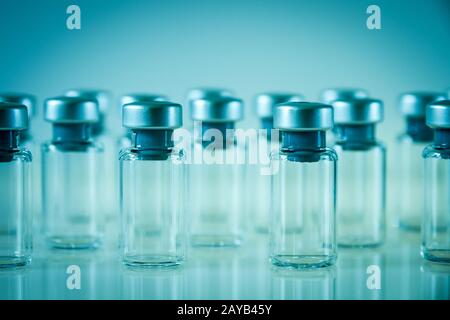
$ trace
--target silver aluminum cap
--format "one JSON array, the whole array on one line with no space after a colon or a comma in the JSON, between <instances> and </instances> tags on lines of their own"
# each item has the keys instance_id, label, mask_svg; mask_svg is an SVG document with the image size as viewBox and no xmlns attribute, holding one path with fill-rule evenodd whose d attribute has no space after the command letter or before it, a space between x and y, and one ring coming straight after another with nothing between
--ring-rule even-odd
<instances>
[{"instance_id":1,"label":"silver aluminum cap","mask_svg":"<svg viewBox=\"0 0 450 320\"><path fill-rule=\"evenodd\" d=\"M259 118L269 118L273 117L274 110L274 106L281 103L297 101L297 102L304 101L304 97L300 94L288 93L264 93L256 96L256 112Z\"/></svg>"},{"instance_id":2,"label":"silver aluminum cap","mask_svg":"<svg viewBox=\"0 0 450 320\"><path fill-rule=\"evenodd\" d=\"M99 113L98 106L96 101L83 98L62 96L64 97L57 97L46 99L44 106L44 116L45 120L54 123L95 123L99 121Z\"/></svg>"},{"instance_id":3,"label":"silver aluminum cap","mask_svg":"<svg viewBox=\"0 0 450 320\"><path fill-rule=\"evenodd\" d=\"M334 111L334 122L336 125L343 124L371 124L383 121L383 104L381 100L368 98L363 99L343 100L339 100L332 102L332 104Z\"/></svg>"},{"instance_id":4,"label":"silver aluminum cap","mask_svg":"<svg viewBox=\"0 0 450 320\"><path fill-rule=\"evenodd\" d=\"M425 117L426 111L426 106L430 103L440 100L445 100L446 98L445 94L441 93L431 92L408 92L410 93L405 93L400 96L400 110L404 116L423 118Z\"/></svg>"},{"instance_id":5,"label":"silver aluminum cap","mask_svg":"<svg viewBox=\"0 0 450 320\"><path fill-rule=\"evenodd\" d=\"M110 102L110 94L108 91L104 90L82 89L70 89L72 90L67 90L64 95L70 97L76 97L83 98L96 101L98 105L99 111L102 114L106 113Z\"/></svg>"},{"instance_id":6,"label":"silver aluminum cap","mask_svg":"<svg viewBox=\"0 0 450 320\"><path fill-rule=\"evenodd\" d=\"M282 130L291 131L318 131L330 129L333 125L333 108L330 106L325 104L312 102L289 102L280 104L275 107L274 122L274 127Z\"/></svg>"},{"instance_id":7,"label":"silver aluminum cap","mask_svg":"<svg viewBox=\"0 0 450 320\"><path fill-rule=\"evenodd\" d=\"M231 97L235 94L230 90L221 88L209 88L206 87L202 88L196 88L192 89L188 92L188 96L187 99L189 102L194 100L201 99L215 99L225 97Z\"/></svg>"},{"instance_id":8,"label":"silver aluminum cap","mask_svg":"<svg viewBox=\"0 0 450 320\"><path fill-rule=\"evenodd\" d=\"M137 102L143 102L164 101L169 101L169 99L166 95L149 93L130 93L132 94L127 94L122 96L120 100L121 107L122 106L126 104Z\"/></svg>"},{"instance_id":9,"label":"silver aluminum cap","mask_svg":"<svg viewBox=\"0 0 450 320\"><path fill-rule=\"evenodd\" d=\"M368 92L362 89L346 88L332 88L322 91L320 98L322 102L326 104L330 104L334 101L339 100L349 100L367 98L368 96Z\"/></svg>"},{"instance_id":10,"label":"silver aluminum cap","mask_svg":"<svg viewBox=\"0 0 450 320\"><path fill-rule=\"evenodd\" d=\"M27 129L28 125L28 111L26 106L22 104L15 103L9 102L0 102L0 130L22 130Z\"/></svg>"},{"instance_id":11,"label":"silver aluminum cap","mask_svg":"<svg viewBox=\"0 0 450 320\"><path fill-rule=\"evenodd\" d=\"M219 122L234 122L243 119L243 101L240 99L229 97L218 97L220 98L206 99L198 99L191 101L190 106L190 113L191 119L196 121Z\"/></svg>"},{"instance_id":12,"label":"silver aluminum cap","mask_svg":"<svg viewBox=\"0 0 450 320\"><path fill-rule=\"evenodd\" d=\"M437 128L450 129L450 100L442 100L431 103L427 106L426 113L426 122L429 127L433 128Z\"/></svg>"},{"instance_id":13,"label":"silver aluminum cap","mask_svg":"<svg viewBox=\"0 0 450 320\"><path fill-rule=\"evenodd\" d=\"M31 119L35 114L36 110L35 105L36 107L36 100L35 96L29 94L19 93L10 92L6 92L4 93L0 93L0 102L8 102L21 104L26 106L28 110L28 114Z\"/></svg>"},{"instance_id":14,"label":"silver aluminum cap","mask_svg":"<svg viewBox=\"0 0 450 320\"><path fill-rule=\"evenodd\" d=\"M148 102L134 102L123 106L122 123L124 127L136 129L175 129L182 126L182 107L180 104L166 101L150 101Z\"/></svg>"}]
</instances>

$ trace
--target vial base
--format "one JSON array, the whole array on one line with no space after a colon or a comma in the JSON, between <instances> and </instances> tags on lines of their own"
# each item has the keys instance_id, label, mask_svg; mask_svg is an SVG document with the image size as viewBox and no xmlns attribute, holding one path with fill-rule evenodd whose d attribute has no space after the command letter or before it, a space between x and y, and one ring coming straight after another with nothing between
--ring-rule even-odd
<instances>
[{"instance_id":1,"label":"vial base","mask_svg":"<svg viewBox=\"0 0 450 320\"><path fill-rule=\"evenodd\" d=\"M255 227L255 231L260 234L269 234L269 230L270 231L268 226L260 225Z\"/></svg>"},{"instance_id":2,"label":"vial base","mask_svg":"<svg viewBox=\"0 0 450 320\"><path fill-rule=\"evenodd\" d=\"M400 220L398 223L398 227L402 230L410 232L420 232L421 228L421 226L420 222L415 222L411 220L411 221L404 220Z\"/></svg>"},{"instance_id":3,"label":"vial base","mask_svg":"<svg viewBox=\"0 0 450 320\"><path fill-rule=\"evenodd\" d=\"M100 246L101 242L100 237L88 236L51 236L53 237L48 237L47 241L51 248L58 249L68 249L83 250L96 249Z\"/></svg>"},{"instance_id":4,"label":"vial base","mask_svg":"<svg viewBox=\"0 0 450 320\"><path fill-rule=\"evenodd\" d=\"M443 263L450 263L450 249L446 250L447 249L422 249L422 255L424 259L434 262Z\"/></svg>"},{"instance_id":5,"label":"vial base","mask_svg":"<svg viewBox=\"0 0 450 320\"><path fill-rule=\"evenodd\" d=\"M123 263L127 266L135 268L166 268L175 267L180 265L184 262L185 258L183 256L173 255L160 255L154 254L156 255L131 255L123 257Z\"/></svg>"},{"instance_id":6,"label":"vial base","mask_svg":"<svg viewBox=\"0 0 450 320\"><path fill-rule=\"evenodd\" d=\"M11 255L13 256L0 256L0 269L3 268L12 268L23 267L31 263L31 257L29 256L17 256Z\"/></svg>"},{"instance_id":7,"label":"vial base","mask_svg":"<svg viewBox=\"0 0 450 320\"><path fill-rule=\"evenodd\" d=\"M191 245L195 247L238 247L241 245L242 241L241 237L231 234L229 235L193 235L191 238Z\"/></svg>"},{"instance_id":8,"label":"vial base","mask_svg":"<svg viewBox=\"0 0 450 320\"><path fill-rule=\"evenodd\" d=\"M279 267L291 269L306 269L325 268L334 265L336 261L336 256L324 255L276 255L271 257L271 263L276 266Z\"/></svg>"},{"instance_id":9,"label":"vial base","mask_svg":"<svg viewBox=\"0 0 450 320\"><path fill-rule=\"evenodd\" d=\"M355 237L349 237L347 238L341 238L338 242L338 247L343 248L376 248L380 247L383 243L383 241L381 240L374 240L373 238Z\"/></svg>"}]
</instances>

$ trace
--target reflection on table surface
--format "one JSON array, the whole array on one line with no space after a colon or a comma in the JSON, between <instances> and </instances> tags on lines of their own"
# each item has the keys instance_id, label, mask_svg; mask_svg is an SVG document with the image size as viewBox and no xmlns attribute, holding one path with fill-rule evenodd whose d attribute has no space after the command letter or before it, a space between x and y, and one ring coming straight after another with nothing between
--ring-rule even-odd
<instances>
[{"instance_id":1,"label":"reflection on table surface","mask_svg":"<svg viewBox=\"0 0 450 320\"><path fill-rule=\"evenodd\" d=\"M189 258L184 266L172 269L131 269L122 265L114 245L110 244L97 251L58 251L47 249L42 245L38 244L32 264L25 268L0 270L0 299L450 299L450 266L427 262L419 256L419 235L393 232L391 237L383 247L369 250L355 249L339 250L338 264L331 268L316 270L284 270L272 267L267 258L267 237L262 235L253 236L239 249L190 249ZM378 266L380 272L379 289L368 289L368 266ZM72 265L78 266L80 273L79 281L80 289L68 289L71 273L67 273L67 268Z\"/></svg>"}]
</instances>

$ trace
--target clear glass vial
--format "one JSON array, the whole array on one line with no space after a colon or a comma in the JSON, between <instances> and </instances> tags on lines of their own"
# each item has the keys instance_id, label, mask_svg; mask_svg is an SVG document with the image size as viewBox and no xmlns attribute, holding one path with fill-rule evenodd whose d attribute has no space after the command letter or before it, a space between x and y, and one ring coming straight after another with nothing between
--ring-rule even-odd
<instances>
[{"instance_id":1,"label":"clear glass vial","mask_svg":"<svg viewBox=\"0 0 450 320\"><path fill-rule=\"evenodd\" d=\"M271 179L269 167L265 160L259 157L263 157L262 151L266 152L265 156L269 161L270 153L279 149L279 139L272 139L273 121L273 111L276 105L282 103L296 101L303 101L304 97L299 94L291 93L274 92L270 93L263 93L256 96L255 101L255 111L260 123L260 129L255 136L257 139L249 141L248 152L257 155L255 163L248 161L247 170L245 197L248 214L249 224L253 225L256 231L262 233L268 233L270 222L270 193L271 195L270 185Z\"/></svg>"},{"instance_id":2,"label":"clear glass vial","mask_svg":"<svg viewBox=\"0 0 450 320\"><path fill-rule=\"evenodd\" d=\"M335 130L337 137L335 148L339 158L337 188L337 237L338 245L344 247L375 247L383 244L385 233L385 216L386 162L385 147L376 139L375 130L376 124L383 120L383 105L381 100L366 98L353 100L338 100L333 102Z\"/></svg>"},{"instance_id":3,"label":"clear glass vial","mask_svg":"<svg viewBox=\"0 0 450 320\"><path fill-rule=\"evenodd\" d=\"M100 182L103 149L93 141L91 134L92 127L99 119L99 114L97 101L74 97L56 97L45 100L44 119L51 123L53 128L53 136L51 141L43 144L42 149L42 173L44 233L49 244L54 248L73 249L84 249L95 248L99 246L103 237L104 215L100 201L103 196Z\"/></svg>"},{"instance_id":4,"label":"clear glass vial","mask_svg":"<svg viewBox=\"0 0 450 320\"><path fill-rule=\"evenodd\" d=\"M414 231L420 231L424 202L423 204L424 197L423 188L424 180L424 171L423 160L421 156L424 148L433 141L433 130L427 126L425 117L427 105L433 101L446 99L444 94L429 92L408 92L400 96L400 110L405 118L406 129L397 139L398 166L396 169L398 183L397 188L399 192L397 200L397 220L396 224L402 229Z\"/></svg>"},{"instance_id":5,"label":"clear glass vial","mask_svg":"<svg viewBox=\"0 0 450 320\"><path fill-rule=\"evenodd\" d=\"M327 267L334 264L337 257L336 242L335 206L336 202L336 166L337 156L334 150L326 147L326 131L333 126L333 110L331 106L318 103L298 102L291 102L277 105L273 125L281 131L281 146L279 151L272 154L271 159L271 164L275 169L272 178L270 249L270 260L275 266L298 269Z\"/></svg>"},{"instance_id":6,"label":"clear glass vial","mask_svg":"<svg viewBox=\"0 0 450 320\"><path fill-rule=\"evenodd\" d=\"M27 129L28 125L27 107L21 104L0 102L0 215L0 268L23 266L31 262L32 246L32 219L30 198L31 192L30 166L32 159L31 153L20 145L20 141L21 131Z\"/></svg>"},{"instance_id":7,"label":"clear glass vial","mask_svg":"<svg viewBox=\"0 0 450 320\"><path fill-rule=\"evenodd\" d=\"M235 122L243 118L243 105L242 100L229 97L194 99L190 104L190 115L194 123L194 140L191 158L193 163L189 167L190 231L191 243L194 246L232 247L240 245L242 241L245 210L242 197L244 176L245 172L244 163L239 163L235 160L239 154L244 154L243 148L237 141L235 134Z\"/></svg>"},{"instance_id":8,"label":"clear glass vial","mask_svg":"<svg viewBox=\"0 0 450 320\"><path fill-rule=\"evenodd\" d=\"M425 259L437 262L450 263L450 100L442 100L428 105L426 112L426 122L434 131L434 138L433 143L426 147L423 152L423 156L425 164L425 210L423 214L423 220L421 232L422 240L422 255Z\"/></svg>"},{"instance_id":9,"label":"clear glass vial","mask_svg":"<svg viewBox=\"0 0 450 320\"><path fill-rule=\"evenodd\" d=\"M167 267L179 265L185 260L186 250L185 209L186 205L183 197L185 185L184 154L183 150L174 148L174 143L172 139L173 131L182 126L182 110L181 105L175 103L163 101L149 101L145 102L135 102L124 105L123 110L123 126L130 129L132 133L132 146L120 152L120 177L122 224L121 246L123 251L123 261L126 265L144 267Z\"/></svg>"}]
</instances>

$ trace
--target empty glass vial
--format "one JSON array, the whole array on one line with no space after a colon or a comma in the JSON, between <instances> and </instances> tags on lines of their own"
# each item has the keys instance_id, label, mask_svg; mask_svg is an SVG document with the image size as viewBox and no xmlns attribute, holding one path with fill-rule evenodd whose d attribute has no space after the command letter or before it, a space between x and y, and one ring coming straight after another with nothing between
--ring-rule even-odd
<instances>
[{"instance_id":1,"label":"empty glass vial","mask_svg":"<svg viewBox=\"0 0 450 320\"><path fill-rule=\"evenodd\" d=\"M433 143L426 147L423 152L423 156L425 164L425 210L423 214L423 221L421 233L422 237L422 255L425 259L438 262L450 263L450 100L442 100L428 105L426 112L426 122L434 131L434 138Z\"/></svg>"},{"instance_id":2,"label":"empty glass vial","mask_svg":"<svg viewBox=\"0 0 450 320\"><path fill-rule=\"evenodd\" d=\"M428 92L411 92L401 95L400 100L400 109L405 118L406 126L406 130L397 139L397 144L398 166L395 171L398 175L396 181L398 181L397 189L399 192L397 200L397 225L403 229L415 231L419 231L421 226L424 203L423 202L424 198L423 187L424 182L423 178L424 172L423 160L421 156L424 148L433 141L433 130L427 126L425 117L427 105L433 101L446 99L444 94Z\"/></svg>"},{"instance_id":3,"label":"empty glass vial","mask_svg":"<svg viewBox=\"0 0 450 320\"><path fill-rule=\"evenodd\" d=\"M334 264L337 257L336 244L335 204L336 200L336 166L337 156L335 151L326 147L326 131L333 126L333 110L331 106L318 103L298 102L290 102L277 105L273 125L281 131L281 146L279 151L272 154L271 159L271 164L273 168L271 203L270 257L272 264L282 267L293 268L313 268L326 267Z\"/></svg>"},{"instance_id":4,"label":"empty glass vial","mask_svg":"<svg viewBox=\"0 0 450 320\"><path fill-rule=\"evenodd\" d=\"M385 176L386 158L384 146L377 141L375 134L375 125L383 120L383 105L381 100L366 98L353 100L338 100L333 102L335 130L337 134L337 140L335 148L339 158L337 188L338 192L337 201L337 237L339 246L348 247L375 247L381 245L384 239L385 233Z\"/></svg>"},{"instance_id":5,"label":"empty glass vial","mask_svg":"<svg viewBox=\"0 0 450 320\"><path fill-rule=\"evenodd\" d=\"M101 211L100 200L103 195L100 183L102 177L100 169L103 164L101 156L103 149L93 141L91 134L91 128L99 119L99 113L96 101L73 97L56 97L45 100L44 119L51 123L53 128L53 136L51 141L43 144L42 149L42 163L44 232L49 245L55 248L74 249L82 249L95 248L99 246L103 237L104 215Z\"/></svg>"},{"instance_id":6,"label":"empty glass vial","mask_svg":"<svg viewBox=\"0 0 450 320\"><path fill-rule=\"evenodd\" d=\"M255 139L250 139L248 149L248 159L245 196L248 213L249 224L253 226L257 232L268 233L270 222L270 184L271 180L270 169L270 153L279 149L279 135L272 137L273 123L273 111L276 105L281 103L295 101L304 101L303 96L299 94L278 92L280 93L263 93L256 96L255 107L257 115L259 119L261 129L254 135Z\"/></svg>"},{"instance_id":7,"label":"empty glass vial","mask_svg":"<svg viewBox=\"0 0 450 320\"><path fill-rule=\"evenodd\" d=\"M31 153L20 145L20 132L27 129L28 123L27 107L21 104L0 102L0 215L0 268L23 266L27 264L31 261L32 248L32 219L30 198L31 192L30 167L32 159Z\"/></svg>"},{"instance_id":8,"label":"empty glass vial","mask_svg":"<svg viewBox=\"0 0 450 320\"><path fill-rule=\"evenodd\" d=\"M194 123L194 141L190 158L192 163L189 167L190 231L191 244L195 246L240 246L243 237L244 209L242 194L245 169L244 165L245 161L240 162L236 159L246 151L238 142L235 133L235 122L243 118L243 105L242 100L229 97L194 99L190 105L190 115Z\"/></svg>"},{"instance_id":9,"label":"empty glass vial","mask_svg":"<svg viewBox=\"0 0 450 320\"><path fill-rule=\"evenodd\" d=\"M123 253L123 262L130 266L155 267L168 267L181 264L185 259L186 254L185 205L183 195L185 186L184 159L184 151L175 147L172 139L173 131L182 126L182 112L181 105L175 103L163 101L149 101L126 104L123 108L123 125L132 131L132 147L122 150L120 155L122 231L121 242Z\"/></svg>"}]
</instances>

